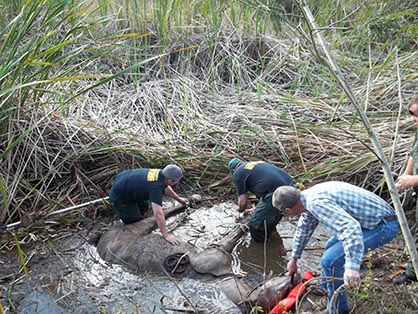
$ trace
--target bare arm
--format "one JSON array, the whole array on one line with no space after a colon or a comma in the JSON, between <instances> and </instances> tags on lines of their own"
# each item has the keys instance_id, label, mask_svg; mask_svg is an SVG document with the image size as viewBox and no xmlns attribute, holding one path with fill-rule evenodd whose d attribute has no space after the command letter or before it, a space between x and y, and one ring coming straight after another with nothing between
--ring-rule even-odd
<instances>
[{"instance_id":1,"label":"bare arm","mask_svg":"<svg viewBox=\"0 0 418 314\"><path fill-rule=\"evenodd\" d=\"M162 206L152 202L152 209L154 217L161 232L165 240L172 244L177 245L180 243L178 239L174 236L168 233L165 217L162 207Z\"/></svg>"},{"instance_id":2,"label":"bare arm","mask_svg":"<svg viewBox=\"0 0 418 314\"><path fill-rule=\"evenodd\" d=\"M410 156L408 159L406 167L404 172L403 175L411 175L413 174L414 162L413 157Z\"/></svg>"},{"instance_id":3,"label":"bare arm","mask_svg":"<svg viewBox=\"0 0 418 314\"><path fill-rule=\"evenodd\" d=\"M172 198L182 204L185 205L188 203L188 200L179 196L178 195L173 189L171 186L167 186L165 189L164 194L167 196Z\"/></svg>"},{"instance_id":4,"label":"bare arm","mask_svg":"<svg viewBox=\"0 0 418 314\"><path fill-rule=\"evenodd\" d=\"M400 193L406 189L411 187L418 186L418 175L413 175L414 163L414 159L410 156L407 163L404 173L400 176L399 176L397 181L395 185L397 192Z\"/></svg>"},{"instance_id":5,"label":"bare arm","mask_svg":"<svg viewBox=\"0 0 418 314\"><path fill-rule=\"evenodd\" d=\"M237 211L242 213L243 212L247 209L248 205L248 198L246 194L243 194L238 197L238 206Z\"/></svg>"}]
</instances>

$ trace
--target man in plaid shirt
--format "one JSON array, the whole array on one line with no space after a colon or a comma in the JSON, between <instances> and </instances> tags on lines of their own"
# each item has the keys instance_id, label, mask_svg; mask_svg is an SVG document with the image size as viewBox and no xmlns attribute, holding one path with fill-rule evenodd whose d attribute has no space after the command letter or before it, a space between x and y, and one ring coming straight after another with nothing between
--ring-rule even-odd
<instances>
[{"instance_id":1,"label":"man in plaid shirt","mask_svg":"<svg viewBox=\"0 0 418 314\"><path fill-rule=\"evenodd\" d=\"M273 206L284 213L290 215L300 215L296 232L294 236L294 245L290 261L287 266L290 276L298 271L297 262L318 224L321 223L332 235L325 247L325 251L321 259L322 272L321 279L328 292L328 298L327 313L340 314L349 313L348 297L345 291L334 296L335 302L331 303L334 292L342 285L348 288L360 285L360 266L363 255L370 249L376 248L392 240L398 232L398 223L394 209L385 201L374 193L347 183L334 181L321 183L302 191L290 186L283 186L276 189L273 195Z\"/></svg>"}]
</instances>

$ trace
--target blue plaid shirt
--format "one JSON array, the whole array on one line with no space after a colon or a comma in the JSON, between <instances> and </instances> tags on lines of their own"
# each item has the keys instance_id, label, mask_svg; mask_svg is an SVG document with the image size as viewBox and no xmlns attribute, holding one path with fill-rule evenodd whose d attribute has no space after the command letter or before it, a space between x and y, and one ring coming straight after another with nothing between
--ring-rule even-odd
<instances>
[{"instance_id":1,"label":"blue plaid shirt","mask_svg":"<svg viewBox=\"0 0 418 314\"><path fill-rule=\"evenodd\" d=\"M301 202L307 210L299 218L297 230L294 237L294 246L292 252L292 257L298 259L300 258L304 248L307 244L319 222L343 243L345 255L345 269L359 270L364 250L364 246L362 233L362 229L373 229L381 222L384 217L395 215L394 209L385 201L375 194L362 188L347 183L332 181L318 184L301 192Z\"/></svg>"}]
</instances>

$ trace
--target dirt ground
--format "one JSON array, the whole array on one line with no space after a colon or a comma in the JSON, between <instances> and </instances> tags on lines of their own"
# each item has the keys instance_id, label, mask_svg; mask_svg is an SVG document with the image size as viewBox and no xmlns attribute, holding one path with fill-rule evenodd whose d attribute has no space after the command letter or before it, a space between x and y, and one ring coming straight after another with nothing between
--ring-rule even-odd
<instances>
[{"instance_id":1,"label":"dirt ground","mask_svg":"<svg viewBox=\"0 0 418 314\"><path fill-rule=\"evenodd\" d=\"M392 280L397 274L403 270L407 257L402 246L396 244L390 243L367 254L364 259L362 265L362 286L358 289L351 289L349 292L350 304L351 308L350 313L361 314L382 313L389 314L400 313L407 314L418 313L418 283L412 283L401 285L396 285L392 284ZM323 313L326 301L326 297L318 295L317 290L317 281L314 281L311 287L309 287L304 295L299 309L294 313Z\"/></svg>"},{"instance_id":2,"label":"dirt ground","mask_svg":"<svg viewBox=\"0 0 418 314\"><path fill-rule=\"evenodd\" d=\"M90 212L86 210L84 218L67 216L65 220L45 223L40 226L33 226L29 229L15 229L2 232L0 242L0 268L1 300L3 313L23 313L19 305L25 295L36 287L49 288L53 287L55 291L59 291L60 283L74 271L65 263L65 259L74 255L79 245L88 241L93 244L98 229L109 224L114 217L97 217L95 212ZM407 260L407 256L403 247L402 237L399 235L397 239L391 243L371 252L365 256L362 266L363 283L358 290L350 290L351 313L361 314L380 313L391 314L395 313L410 314L418 312L418 283L413 283L396 286L392 284L391 280L402 268ZM320 293L317 280L313 280L307 289L303 297L291 313L323 313L327 298ZM88 300L84 303L79 300L77 304L68 304L78 313L109 313L94 308L92 300ZM17 239L23 252L19 253ZM26 261L22 267L21 257ZM61 313L58 307L55 313ZM65 246L59 245L66 242Z\"/></svg>"}]
</instances>

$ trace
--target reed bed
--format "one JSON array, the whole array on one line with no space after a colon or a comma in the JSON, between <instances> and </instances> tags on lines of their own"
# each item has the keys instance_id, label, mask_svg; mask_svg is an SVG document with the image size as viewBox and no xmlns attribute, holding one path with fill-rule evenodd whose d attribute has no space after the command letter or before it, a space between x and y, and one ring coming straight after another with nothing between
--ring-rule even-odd
<instances>
[{"instance_id":1,"label":"reed bed","mask_svg":"<svg viewBox=\"0 0 418 314\"><path fill-rule=\"evenodd\" d=\"M23 227L29 227L56 210L107 196L113 177L123 169L138 167L161 167L168 163L177 163L185 169L184 195L196 191L206 195L213 193L214 202L233 195L227 165L229 159L236 156L248 160L267 160L287 170L296 180L308 186L325 180L344 180L386 195L385 184L380 165L366 131L356 112L321 59L321 54L300 11L301 1L268 1L164 0L84 1L46 0L42 1L4 1L0 3L0 196L0 226L21 220ZM311 0L309 4L345 77L368 116L395 176L402 172L415 130L405 109L407 101L418 92L417 8L415 2L409 0L360 3L354 0L336 2ZM32 237L26 230L21 236L18 232L10 237L19 251L22 267L30 259L20 247L20 242L31 241ZM67 234L66 223L62 221L61 232ZM46 227L45 233L60 232Z\"/></svg>"},{"instance_id":2,"label":"reed bed","mask_svg":"<svg viewBox=\"0 0 418 314\"><path fill-rule=\"evenodd\" d=\"M381 189L384 185L379 162L355 111L315 52L314 43L309 41L300 19L299 26L286 13L275 19L281 11L270 3L259 7L251 3L229 4L210 10L210 1L199 2L199 6L189 8L184 1L172 7L162 1L152 6L140 1L128 4L144 10L129 11L127 3L101 3L96 7L85 2L68 8L63 1L46 9L29 2L27 12L23 9L15 20L10 19L3 33L3 55L1 103L2 112L1 195L0 224L9 223L18 219L31 221L47 212L107 195L113 175L123 169L135 167L160 167L169 162L176 162L185 169L187 189L202 189L228 176L226 164L234 155L249 160L267 160L285 169L298 180L308 185L325 180L345 180L375 190ZM357 97L361 100L396 175L400 172L412 141L413 128L407 120L404 105L417 88L416 50L403 51L395 47L379 50L371 46L369 54L357 56L349 51L333 50ZM30 41L35 33L54 28L54 33L45 33ZM29 23L22 19L30 12L37 18ZM192 25L193 20L183 17L203 12ZM27 27L17 34L18 22ZM253 19L257 19L257 28L251 27ZM23 59L14 61L12 52ZM43 50L44 45L51 44L53 48ZM173 21L169 12L177 12ZM68 19L58 19L62 13ZM218 188L228 188L230 183ZM142 17L133 12L142 12Z\"/></svg>"}]
</instances>

